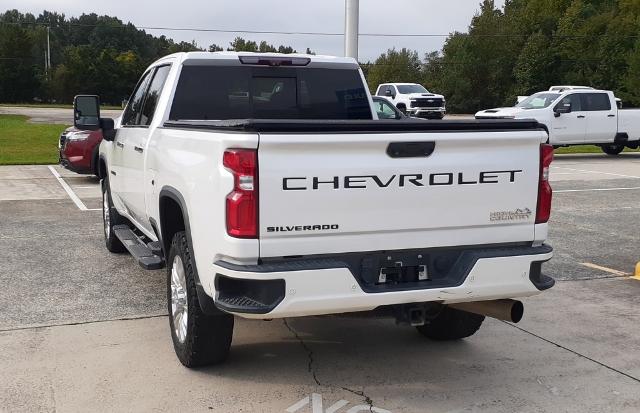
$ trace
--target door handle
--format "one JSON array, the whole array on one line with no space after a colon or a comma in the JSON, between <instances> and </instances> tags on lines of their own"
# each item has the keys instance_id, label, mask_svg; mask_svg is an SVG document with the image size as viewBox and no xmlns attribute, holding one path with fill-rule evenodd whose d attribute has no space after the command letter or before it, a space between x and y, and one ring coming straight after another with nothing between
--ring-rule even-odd
<instances>
[{"instance_id":1,"label":"door handle","mask_svg":"<svg viewBox=\"0 0 640 413\"><path fill-rule=\"evenodd\" d=\"M392 158L404 158L423 157L427 157L431 155L435 148L435 142L393 142L388 145L386 153Z\"/></svg>"},{"instance_id":2,"label":"door handle","mask_svg":"<svg viewBox=\"0 0 640 413\"><path fill-rule=\"evenodd\" d=\"M118 142L117 140L116 145L117 147L124 148L124 144L122 142Z\"/></svg>"},{"instance_id":3,"label":"door handle","mask_svg":"<svg viewBox=\"0 0 640 413\"><path fill-rule=\"evenodd\" d=\"M615 115L613 114L609 114L608 117L611 118L615 117Z\"/></svg>"},{"instance_id":4,"label":"door handle","mask_svg":"<svg viewBox=\"0 0 640 413\"><path fill-rule=\"evenodd\" d=\"M134 150L140 153L143 153L143 148L138 146L134 146Z\"/></svg>"},{"instance_id":5,"label":"door handle","mask_svg":"<svg viewBox=\"0 0 640 413\"><path fill-rule=\"evenodd\" d=\"M586 117L583 115L578 115L577 117L578 119L582 119Z\"/></svg>"}]
</instances>

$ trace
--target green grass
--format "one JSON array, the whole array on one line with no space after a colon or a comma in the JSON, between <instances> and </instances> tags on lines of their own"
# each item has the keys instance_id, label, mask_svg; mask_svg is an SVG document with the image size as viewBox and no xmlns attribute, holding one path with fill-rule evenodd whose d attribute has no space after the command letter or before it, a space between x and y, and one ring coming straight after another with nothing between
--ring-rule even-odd
<instances>
[{"instance_id":1,"label":"green grass","mask_svg":"<svg viewBox=\"0 0 640 413\"><path fill-rule=\"evenodd\" d=\"M65 104L43 103L0 103L0 107L18 107L41 108L53 108L72 109L73 106L70 104ZM107 105L101 105L101 109L110 110L119 110L123 109L119 106Z\"/></svg>"},{"instance_id":2,"label":"green grass","mask_svg":"<svg viewBox=\"0 0 640 413\"><path fill-rule=\"evenodd\" d=\"M60 134L67 127L63 125L27 123L27 116L11 115L0 115L0 165L48 164L55 164L58 160L58 142Z\"/></svg>"},{"instance_id":3,"label":"green grass","mask_svg":"<svg viewBox=\"0 0 640 413\"><path fill-rule=\"evenodd\" d=\"M599 146L589 145L580 145L578 146L574 146L557 148L554 152L556 154L578 154L583 153L587 154L592 153L596 153L600 154L603 153ZM625 148L623 152L640 152L640 149L635 149Z\"/></svg>"}]
</instances>

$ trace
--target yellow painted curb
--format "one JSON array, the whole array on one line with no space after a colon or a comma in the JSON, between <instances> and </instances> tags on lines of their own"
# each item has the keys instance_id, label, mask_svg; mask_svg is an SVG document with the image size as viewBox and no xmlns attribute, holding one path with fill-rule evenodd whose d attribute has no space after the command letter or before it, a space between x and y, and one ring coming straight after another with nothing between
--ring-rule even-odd
<instances>
[{"instance_id":1,"label":"yellow painted curb","mask_svg":"<svg viewBox=\"0 0 640 413\"><path fill-rule=\"evenodd\" d=\"M631 278L638 280L640 280L640 262L638 262L635 267L635 271L633 276Z\"/></svg>"}]
</instances>

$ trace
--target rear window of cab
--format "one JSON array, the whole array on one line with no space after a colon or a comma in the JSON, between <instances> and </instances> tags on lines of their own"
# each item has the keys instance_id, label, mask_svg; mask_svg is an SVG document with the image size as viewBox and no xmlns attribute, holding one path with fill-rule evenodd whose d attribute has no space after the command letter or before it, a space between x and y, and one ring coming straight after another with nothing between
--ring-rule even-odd
<instances>
[{"instance_id":1,"label":"rear window of cab","mask_svg":"<svg viewBox=\"0 0 640 413\"><path fill-rule=\"evenodd\" d=\"M170 113L170 120L217 120L240 119L326 119L331 120L372 119L372 114L367 94L358 69L347 69L272 67L194 65L183 66L174 97Z\"/></svg>"}]
</instances>

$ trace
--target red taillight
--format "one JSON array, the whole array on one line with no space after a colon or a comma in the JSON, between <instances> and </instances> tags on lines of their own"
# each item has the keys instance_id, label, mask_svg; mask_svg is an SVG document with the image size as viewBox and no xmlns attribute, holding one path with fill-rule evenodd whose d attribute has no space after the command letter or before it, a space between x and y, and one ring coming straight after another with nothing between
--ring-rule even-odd
<instances>
[{"instance_id":1,"label":"red taillight","mask_svg":"<svg viewBox=\"0 0 640 413\"><path fill-rule=\"evenodd\" d=\"M545 223L549 220L551 211L552 195L552 189L549 182L549 169L553 159L553 145L543 144L540 148L540 169L539 184L538 199L536 217L536 224Z\"/></svg>"},{"instance_id":2,"label":"red taillight","mask_svg":"<svg viewBox=\"0 0 640 413\"><path fill-rule=\"evenodd\" d=\"M258 218L258 180L257 151L250 149L230 149L224 152L223 160L223 164L234 176L234 190L228 194L226 200L226 219L227 231L230 236L240 238L257 238Z\"/></svg>"}]
</instances>

